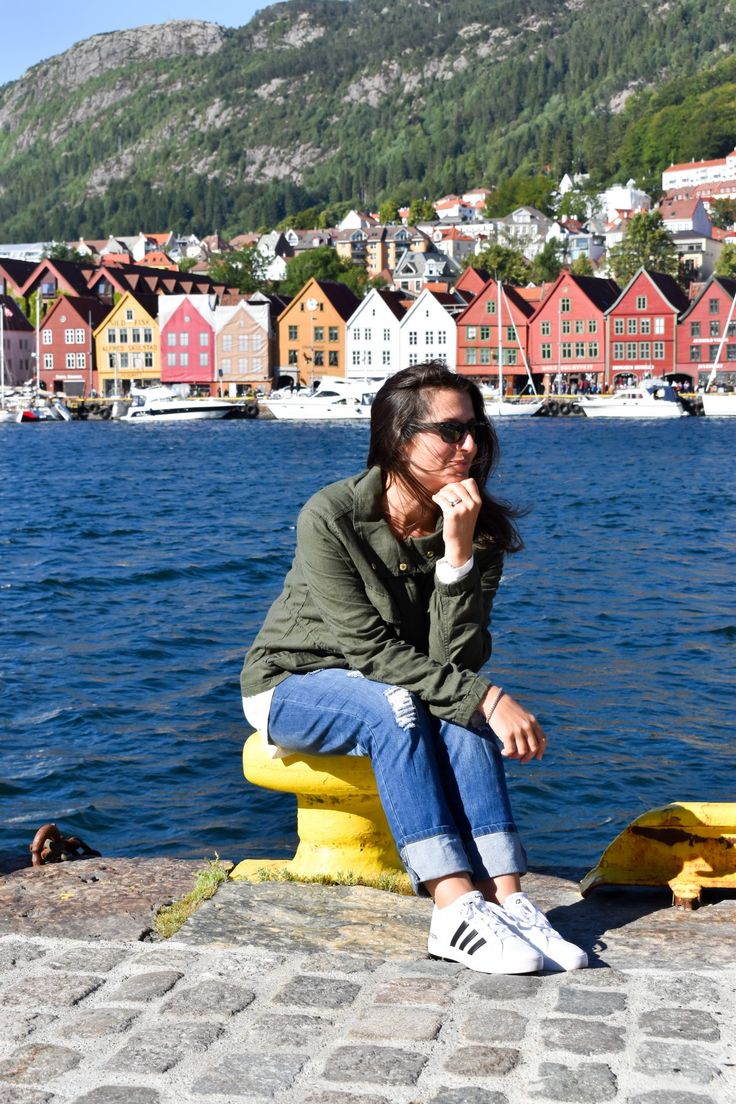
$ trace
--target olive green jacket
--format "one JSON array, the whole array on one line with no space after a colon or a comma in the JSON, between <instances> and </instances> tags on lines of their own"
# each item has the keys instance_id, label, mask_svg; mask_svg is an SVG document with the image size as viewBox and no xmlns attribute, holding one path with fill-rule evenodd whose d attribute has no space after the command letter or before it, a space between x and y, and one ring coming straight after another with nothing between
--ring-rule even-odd
<instances>
[{"instance_id":1,"label":"olive green jacket","mask_svg":"<svg viewBox=\"0 0 736 1104\"><path fill-rule=\"evenodd\" d=\"M282 591L273 605L245 660L241 676L242 693L246 698L273 688L288 675L328 668L354 669L370 679L414 690L434 715L467 726L491 683L476 673L491 655L491 639L488 627L492 603L502 572L502 555L497 549L475 546L473 569L458 582L443 584L435 578L434 564L445 554L440 519L435 534L401 542L394 537L381 513L382 482L380 469L376 467L323 488L305 504L297 524L297 550Z\"/></svg>"}]
</instances>

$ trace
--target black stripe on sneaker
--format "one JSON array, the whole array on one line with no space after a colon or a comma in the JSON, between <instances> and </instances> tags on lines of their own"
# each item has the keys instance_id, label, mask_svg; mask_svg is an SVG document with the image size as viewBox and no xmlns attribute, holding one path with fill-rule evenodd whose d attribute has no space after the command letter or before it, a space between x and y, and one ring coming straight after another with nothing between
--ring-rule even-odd
<instances>
[{"instance_id":1,"label":"black stripe on sneaker","mask_svg":"<svg viewBox=\"0 0 736 1104\"><path fill-rule=\"evenodd\" d=\"M468 945L479 937L479 933L474 929L470 929L468 933L459 945L459 950L464 950Z\"/></svg>"},{"instance_id":2,"label":"black stripe on sneaker","mask_svg":"<svg viewBox=\"0 0 736 1104\"><path fill-rule=\"evenodd\" d=\"M479 937L476 943L469 947L467 951L468 955L472 955L483 946L486 944L486 940L482 937Z\"/></svg>"},{"instance_id":3,"label":"black stripe on sneaker","mask_svg":"<svg viewBox=\"0 0 736 1104\"><path fill-rule=\"evenodd\" d=\"M450 942L450 946L455 947L458 941L462 936L467 929L468 929L468 925L466 921L462 921L456 930Z\"/></svg>"}]
</instances>

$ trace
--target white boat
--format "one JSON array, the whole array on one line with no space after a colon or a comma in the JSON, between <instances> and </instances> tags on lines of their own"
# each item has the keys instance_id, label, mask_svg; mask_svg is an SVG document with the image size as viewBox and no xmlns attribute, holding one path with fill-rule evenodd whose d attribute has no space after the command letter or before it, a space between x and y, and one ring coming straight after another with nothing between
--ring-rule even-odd
<instances>
[{"instance_id":1,"label":"white boat","mask_svg":"<svg viewBox=\"0 0 736 1104\"><path fill-rule=\"evenodd\" d=\"M687 417L687 412L680 403L675 390L669 385L657 380L648 380L639 385L620 389L611 396L578 397L578 404L587 417L637 418L641 419Z\"/></svg>"},{"instance_id":2,"label":"white boat","mask_svg":"<svg viewBox=\"0 0 736 1104\"><path fill-rule=\"evenodd\" d=\"M707 392L702 395L703 409L706 416L715 417L736 417L736 393L720 392Z\"/></svg>"},{"instance_id":3,"label":"white boat","mask_svg":"<svg viewBox=\"0 0 736 1104\"><path fill-rule=\"evenodd\" d=\"M222 418L232 411L231 404L227 401L214 398L191 398L186 395L178 394L170 388L163 386L156 386L147 388L131 388L130 392L133 402L124 416L119 419L123 423L158 423Z\"/></svg>"},{"instance_id":4,"label":"white boat","mask_svg":"<svg viewBox=\"0 0 736 1104\"><path fill-rule=\"evenodd\" d=\"M321 379L318 389L311 393L302 391L273 393L268 399L260 400L259 405L279 420L311 421L316 420L369 420L372 400L381 383L348 381L342 377L325 377Z\"/></svg>"},{"instance_id":5,"label":"white boat","mask_svg":"<svg viewBox=\"0 0 736 1104\"><path fill-rule=\"evenodd\" d=\"M535 399L528 401L514 401L489 398L485 398L484 403L486 414L490 417L508 417L531 416L537 413L543 405L544 399Z\"/></svg>"}]
</instances>

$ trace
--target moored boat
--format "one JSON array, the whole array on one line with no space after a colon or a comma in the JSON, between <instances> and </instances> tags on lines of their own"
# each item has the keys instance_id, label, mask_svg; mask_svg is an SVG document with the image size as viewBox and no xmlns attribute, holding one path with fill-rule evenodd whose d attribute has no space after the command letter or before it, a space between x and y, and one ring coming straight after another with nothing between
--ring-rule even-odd
<instances>
[{"instance_id":1,"label":"moored boat","mask_svg":"<svg viewBox=\"0 0 736 1104\"><path fill-rule=\"evenodd\" d=\"M120 421L126 423L160 423L178 421L209 420L227 417L232 407L228 401L214 398L194 398L178 395L170 388L163 386L156 386L144 389L131 388L132 404Z\"/></svg>"},{"instance_id":2,"label":"moored boat","mask_svg":"<svg viewBox=\"0 0 736 1104\"><path fill-rule=\"evenodd\" d=\"M704 415L712 417L736 417L736 392L706 392L702 396Z\"/></svg>"},{"instance_id":3,"label":"moored boat","mask_svg":"<svg viewBox=\"0 0 736 1104\"><path fill-rule=\"evenodd\" d=\"M269 399L260 401L260 406L269 411L272 416L279 420L309 421L320 420L368 420L374 395L380 385L360 383L346 380L340 377L323 377L317 390L312 393L301 391L272 394Z\"/></svg>"},{"instance_id":4,"label":"moored boat","mask_svg":"<svg viewBox=\"0 0 736 1104\"><path fill-rule=\"evenodd\" d=\"M681 404L675 391L670 385L651 379L639 385L620 389L611 396L585 396L578 399L579 405L587 417L638 418L642 419L661 418L670 418L686 416L687 412Z\"/></svg>"}]
</instances>

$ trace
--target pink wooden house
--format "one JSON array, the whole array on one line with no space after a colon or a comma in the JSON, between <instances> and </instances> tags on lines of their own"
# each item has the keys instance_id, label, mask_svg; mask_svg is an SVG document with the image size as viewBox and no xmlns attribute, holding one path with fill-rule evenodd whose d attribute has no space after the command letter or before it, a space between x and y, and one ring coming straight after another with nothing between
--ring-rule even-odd
<instances>
[{"instance_id":1,"label":"pink wooden house","mask_svg":"<svg viewBox=\"0 0 736 1104\"><path fill-rule=\"evenodd\" d=\"M165 295L160 297L159 310L161 369L161 380L162 384L188 383L195 393L215 394L215 356L214 345L216 298L205 295Z\"/></svg>"},{"instance_id":2,"label":"pink wooden house","mask_svg":"<svg viewBox=\"0 0 736 1104\"><path fill-rule=\"evenodd\" d=\"M529 327L529 357L532 371L541 375L544 390L565 392L585 386L584 381L602 387L604 383L606 359L606 312L620 295L620 289L614 280L579 276L563 271L538 305Z\"/></svg>"},{"instance_id":3,"label":"pink wooden house","mask_svg":"<svg viewBox=\"0 0 736 1104\"><path fill-rule=\"evenodd\" d=\"M686 295L672 277L642 268L635 275L608 311L609 370L610 382L614 388L625 384L632 378L637 381L647 377L663 377L677 370L677 328L679 316L684 313L689 304Z\"/></svg>"}]
</instances>

